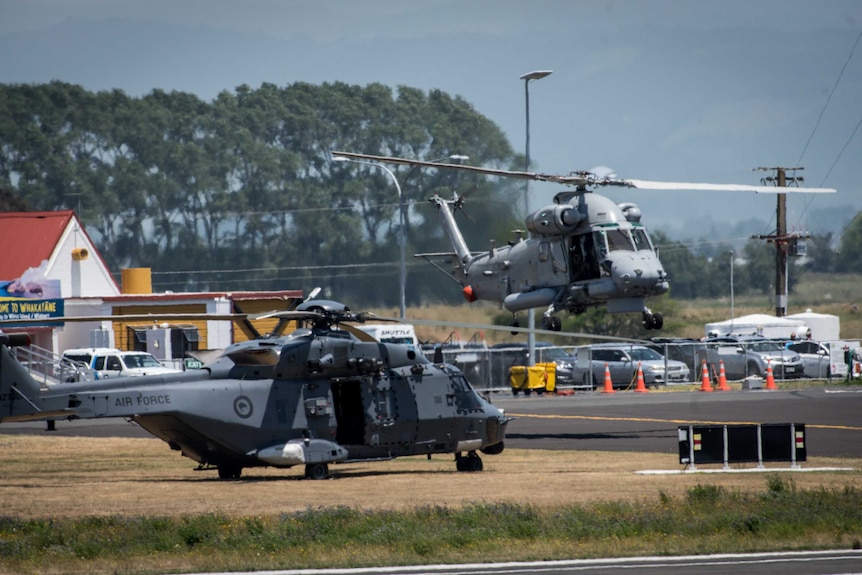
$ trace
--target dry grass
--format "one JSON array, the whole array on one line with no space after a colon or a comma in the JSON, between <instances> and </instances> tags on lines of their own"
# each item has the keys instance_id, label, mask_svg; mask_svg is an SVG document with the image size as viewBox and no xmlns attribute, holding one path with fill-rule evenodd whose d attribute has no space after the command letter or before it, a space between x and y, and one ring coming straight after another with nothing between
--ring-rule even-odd
<instances>
[{"instance_id":1,"label":"dry grass","mask_svg":"<svg viewBox=\"0 0 862 575\"><path fill-rule=\"evenodd\" d=\"M159 439L145 439L0 436L3 464L0 470L0 499L3 503L2 515L24 518L75 517L98 515L141 515L178 516L217 512L237 516L270 515L321 507L346 506L367 509L397 509L442 505L456 507L475 502L510 502L545 507L602 500L654 500L660 492L672 496L682 495L698 484L719 485L736 491L762 491L766 477L760 473L720 474L642 475L635 472L650 469L680 470L676 456L664 454L518 450L508 450L499 456L485 456L485 471L480 474L456 473L453 461L447 456L401 458L391 461L332 466L334 479L322 481L304 480L302 467L287 469L246 469L242 481L219 481L214 471L195 472L193 462L169 450ZM862 461L812 457L805 467L850 467L857 471L793 473L793 480L798 488L862 486Z\"/></svg>"}]
</instances>

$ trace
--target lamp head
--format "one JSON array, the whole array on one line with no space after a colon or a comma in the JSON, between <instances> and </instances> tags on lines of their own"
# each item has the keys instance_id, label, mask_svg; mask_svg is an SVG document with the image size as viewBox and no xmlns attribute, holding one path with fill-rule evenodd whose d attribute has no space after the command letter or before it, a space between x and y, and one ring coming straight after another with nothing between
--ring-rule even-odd
<instances>
[{"instance_id":1,"label":"lamp head","mask_svg":"<svg viewBox=\"0 0 862 575\"><path fill-rule=\"evenodd\" d=\"M524 74L520 76L520 79L528 81L541 79L553 73L553 70L536 70Z\"/></svg>"}]
</instances>

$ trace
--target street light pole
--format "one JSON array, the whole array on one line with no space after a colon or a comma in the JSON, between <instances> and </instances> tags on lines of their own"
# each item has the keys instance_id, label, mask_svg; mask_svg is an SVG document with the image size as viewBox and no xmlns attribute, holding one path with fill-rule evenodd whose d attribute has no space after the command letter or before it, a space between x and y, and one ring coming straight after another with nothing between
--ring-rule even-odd
<instances>
[{"instance_id":1,"label":"street light pole","mask_svg":"<svg viewBox=\"0 0 862 575\"><path fill-rule=\"evenodd\" d=\"M349 162L371 166L385 171L394 183L398 194L399 222L399 254L400 258L399 273L400 298L399 305L400 319L404 322L406 315L406 270L405 247L405 228L402 190L394 173L388 168L381 164L352 159L341 156L333 156L332 161Z\"/></svg>"},{"instance_id":2,"label":"street light pole","mask_svg":"<svg viewBox=\"0 0 862 575\"><path fill-rule=\"evenodd\" d=\"M530 172L530 133L529 110L529 82L532 80L539 80L551 74L552 70L535 70L519 76L524 81L525 91L526 140L525 151L526 160L525 171ZM535 318L533 309L529 309L528 312L528 367L535 364L535 335L533 330L535 329ZM525 217L529 216L529 179L525 179Z\"/></svg>"}]
</instances>

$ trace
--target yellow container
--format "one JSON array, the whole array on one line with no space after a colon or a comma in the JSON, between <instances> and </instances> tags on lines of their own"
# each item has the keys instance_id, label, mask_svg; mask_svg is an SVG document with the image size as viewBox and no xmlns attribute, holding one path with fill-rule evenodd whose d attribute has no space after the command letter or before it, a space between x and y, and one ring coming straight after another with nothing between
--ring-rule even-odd
<instances>
[{"instance_id":1,"label":"yellow container","mask_svg":"<svg viewBox=\"0 0 862 575\"><path fill-rule=\"evenodd\" d=\"M543 363L536 364L536 367L542 366L544 370L545 390L548 392L553 393L555 390L555 386L556 362L547 362Z\"/></svg>"},{"instance_id":2,"label":"yellow container","mask_svg":"<svg viewBox=\"0 0 862 575\"><path fill-rule=\"evenodd\" d=\"M509 370L510 385L514 391L528 389L527 367L523 366L512 366Z\"/></svg>"},{"instance_id":3,"label":"yellow container","mask_svg":"<svg viewBox=\"0 0 862 575\"><path fill-rule=\"evenodd\" d=\"M537 364L528 368L524 366L512 366L509 371L510 375L510 384L514 393L520 391L524 391L525 395L534 390L540 393L547 391L552 393L555 388L555 370L556 364L554 362Z\"/></svg>"}]
</instances>

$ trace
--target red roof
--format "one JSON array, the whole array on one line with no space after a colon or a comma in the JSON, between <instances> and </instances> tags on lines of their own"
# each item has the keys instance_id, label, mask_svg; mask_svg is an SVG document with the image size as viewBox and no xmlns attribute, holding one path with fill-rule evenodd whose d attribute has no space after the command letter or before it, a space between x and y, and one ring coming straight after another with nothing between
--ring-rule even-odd
<instances>
[{"instance_id":1,"label":"red roof","mask_svg":"<svg viewBox=\"0 0 862 575\"><path fill-rule=\"evenodd\" d=\"M0 213L0 281L9 281L17 279L29 268L39 266L43 260L49 259L60 240L63 233L69 223L75 216L72 210L65 211Z\"/></svg>"}]
</instances>

